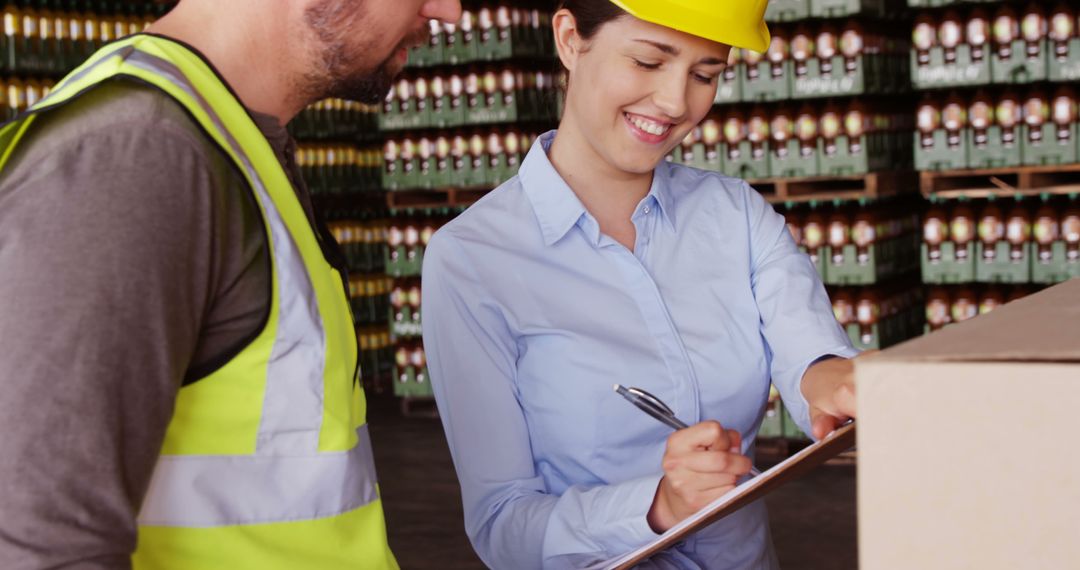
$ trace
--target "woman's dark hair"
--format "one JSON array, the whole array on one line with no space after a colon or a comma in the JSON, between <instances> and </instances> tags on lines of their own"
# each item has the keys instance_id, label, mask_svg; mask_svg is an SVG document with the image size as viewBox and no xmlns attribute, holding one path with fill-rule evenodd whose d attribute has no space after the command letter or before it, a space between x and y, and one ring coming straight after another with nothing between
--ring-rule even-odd
<instances>
[{"instance_id":1,"label":"woman's dark hair","mask_svg":"<svg viewBox=\"0 0 1080 570\"><path fill-rule=\"evenodd\" d=\"M585 40L590 40L603 25L622 16L628 14L609 0L560 0L558 9L566 9L573 14L577 24L578 35Z\"/></svg>"}]
</instances>

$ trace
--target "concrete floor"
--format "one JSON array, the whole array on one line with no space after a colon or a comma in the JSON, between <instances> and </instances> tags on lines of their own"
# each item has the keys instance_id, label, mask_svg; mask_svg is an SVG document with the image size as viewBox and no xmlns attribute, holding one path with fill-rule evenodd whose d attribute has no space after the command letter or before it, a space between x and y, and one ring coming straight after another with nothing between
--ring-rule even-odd
<instances>
[{"instance_id":1,"label":"concrete floor","mask_svg":"<svg viewBox=\"0 0 1080 570\"><path fill-rule=\"evenodd\" d=\"M391 545L404 570L468 570L485 568L472 550L464 533L459 491L449 452L438 419L409 419L402 417L394 400L377 396L369 402L369 420ZM855 512L855 466L827 464L801 479L778 490L767 498L776 550L784 570L841 570L857 568ZM758 467L768 467L768 459L763 457Z\"/></svg>"}]
</instances>

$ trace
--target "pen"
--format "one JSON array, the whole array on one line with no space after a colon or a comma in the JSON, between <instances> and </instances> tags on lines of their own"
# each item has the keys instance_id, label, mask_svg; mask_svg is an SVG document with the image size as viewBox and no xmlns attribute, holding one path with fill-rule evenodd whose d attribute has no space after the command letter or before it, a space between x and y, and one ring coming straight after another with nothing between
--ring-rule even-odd
<instances>
[{"instance_id":1,"label":"pen","mask_svg":"<svg viewBox=\"0 0 1080 570\"><path fill-rule=\"evenodd\" d=\"M616 383L613 387L614 391L643 411L654 418L675 430L684 429L689 426L677 418L672 410L660 400L648 392L637 388L628 388ZM757 467L752 467L749 476L756 476L761 474Z\"/></svg>"},{"instance_id":2,"label":"pen","mask_svg":"<svg viewBox=\"0 0 1080 570\"><path fill-rule=\"evenodd\" d=\"M615 384L614 389L617 393L629 401L644 412L675 430L684 429L689 426L677 418L676 418L673 411L661 401L647 392L636 388L626 388L619 384Z\"/></svg>"}]
</instances>

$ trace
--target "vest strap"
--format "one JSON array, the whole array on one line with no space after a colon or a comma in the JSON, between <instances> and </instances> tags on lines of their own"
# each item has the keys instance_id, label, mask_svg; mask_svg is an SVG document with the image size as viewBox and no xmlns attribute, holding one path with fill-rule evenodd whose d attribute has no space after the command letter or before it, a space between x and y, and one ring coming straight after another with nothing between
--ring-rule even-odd
<instances>
[{"instance_id":1,"label":"vest strap","mask_svg":"<svg viewBox=\"0 0 1080 570\"><path fill-rule=\"evenodd\" d=\"M257 456L163 456L159 460L138 519L139 526L194 527L215 527L318 519L338 515L366 505L378 499L374 462L367 424L357 430L358 444L349 452L325 452L312 455L275 457ZM176 489L190 489L190 493L176 493Z\"/></svg>"}]
</instances>

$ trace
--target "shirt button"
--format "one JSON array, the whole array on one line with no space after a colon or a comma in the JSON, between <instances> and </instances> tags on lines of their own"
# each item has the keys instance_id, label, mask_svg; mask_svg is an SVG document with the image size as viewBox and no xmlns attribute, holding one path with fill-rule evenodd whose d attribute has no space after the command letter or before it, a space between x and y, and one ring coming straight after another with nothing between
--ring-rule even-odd
<instances>
[{"instance_id":1,"label":"shirt button","mask_svg":"<svg viewBox=\"0 0 1080 570\"><path fill-rule=\"evenodd\" d=\"M649 206L645 206L643 210L643 211L645 214L649 214L651 212L651 208Z\"/></svg>"}]
</instances>

